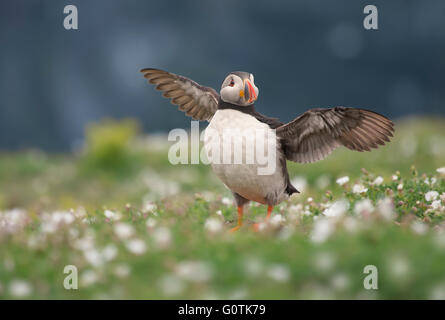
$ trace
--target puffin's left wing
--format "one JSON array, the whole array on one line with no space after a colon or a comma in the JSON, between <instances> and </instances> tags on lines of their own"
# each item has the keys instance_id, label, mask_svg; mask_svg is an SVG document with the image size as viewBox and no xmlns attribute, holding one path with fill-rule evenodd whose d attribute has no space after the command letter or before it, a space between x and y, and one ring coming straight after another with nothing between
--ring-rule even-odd
<instances>
[{"instance_id":1,"label":"puffin's left wing","mask_svg":"<svg viewBox=\"0 0 445 320\"><path fill-rule=\"evenodd\" d=\"M342 145L352 150L361 151L369 151L379 145L384 145L385 141L389 142L389 137L393 136L393 122L380 114L367 110L355 108L336 107L334 108L318 108L309 110L294 120L277 128L276 133L281 140L282 146L287 159L293 161L303 163L315 162L323 159L330 154L333 150Z\"/></svg>"},{"instance_id":2,"label":"puffin's left wing","mask_svg":"<svg viewBox=\"0 0 445 320\"><path fill-rule=\"evenodd\" d=\"M140 70L151 84L157 84L156 89L163 91L163 96L167 98L172 98L171 102L176 105L178 105L180 110L185 112L189 116L196 120L208 120L212 118L218 107L219 94L214 89L200 85L192 80L185 77L157 69L149 68Z\"/></svg>"}]
</instances>

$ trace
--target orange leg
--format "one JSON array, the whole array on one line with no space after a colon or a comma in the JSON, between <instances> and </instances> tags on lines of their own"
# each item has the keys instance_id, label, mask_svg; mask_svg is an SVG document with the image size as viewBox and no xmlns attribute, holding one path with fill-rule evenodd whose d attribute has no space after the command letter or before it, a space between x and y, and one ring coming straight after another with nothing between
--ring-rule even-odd
<instances>
[{"instance_id":1,"label":"orange leg","mask_svg":"<svg viewBox=\"0 0 445 320\"><path fill-rule=\"evenodd\" d=\"M268 208L267 212L266 221L268 221L271 215L273 208L273 206L269 205Z\"/></svg>"},{"instance_id":2,"label":"orange leg","mask_svg":"<svg viewBox=\"0 0 445 320\"><path fill-rule=\"evenodd\" d=\"M273 206L269 205L267 211L267 213L265 221L267 222L269 219L271 215L273 208ZM252 225L254 226L253 227L254 231L259 231L259 229L260 223L256 223Z\"/></svg>"},{"instance_id":3,"label":"orange leg","mask_svg":"<svg viewBox=\"0 0 445 320\"><path fill-rule=\"evenodd\" d=\"M243 208L242 206L238 206L238 217L237 226L236 226L230 230L230 232L234 232L238 230L239 230L242 225L243 219Z\"/></svg>"}]
</instances>

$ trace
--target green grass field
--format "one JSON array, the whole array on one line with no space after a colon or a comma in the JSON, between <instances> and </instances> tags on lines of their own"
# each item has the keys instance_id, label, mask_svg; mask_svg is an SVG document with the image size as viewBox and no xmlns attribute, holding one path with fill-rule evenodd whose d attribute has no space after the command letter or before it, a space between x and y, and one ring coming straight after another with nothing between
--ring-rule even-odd
<instances>
[{"instance_id":1,"label":"green grass field","mask_svg":"<svg viewBox=\"0 0 445 320\"><path fill-rule=\"evenodd\" d=\"M248 206L245 226L235 234L227 232L235 224L236 212L230 193L205 165L171 165L167 158L169 144L165 136L140 136L137 124L131 121L107 121L87 127L85 147L73 154L49 154L34 150L0 154L0 298L63 299L164 299L315 299L319 298L386 299L445 299L445 180L445 138L445 119L406 119L396 123L396 134L391 144L370 153L359 153L340 148L320 163L303 165L289 162L291 178L302 193L274 208L272 219L257 232L253 232L251 225L264 219L267 208L254 203ZM74 265L78 272L78 290L64 289L64 267ZM378 289L364 289L364 267L374 265L378 271Z\"/></svg>"}]
</instances>

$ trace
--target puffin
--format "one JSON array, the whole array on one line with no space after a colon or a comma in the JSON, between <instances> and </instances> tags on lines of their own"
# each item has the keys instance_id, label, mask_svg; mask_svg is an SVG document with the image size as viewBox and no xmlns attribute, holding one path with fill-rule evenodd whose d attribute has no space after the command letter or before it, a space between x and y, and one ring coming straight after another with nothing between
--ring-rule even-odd
<instances>
[{"instance_id":1,"label":"puffin","mask_svg":"<svg viewBox=\"0 0 445 320\"><path fill-rule=\"evenodd\" d=\"M171 103L175 105L188 116L195 120L208 121L208 125L205 130L204 143L213 171L217 176L232 193L237 207L238 219L231 231L237 231L242 227L245 204L252 201L267 205L266 222L270 217L274 206L287 199L293 194L299 192L291 183L287 167L287 160L299 163L312 163L324 159L337 148L342 146L354 151L370 151L390 141L394 131L394 124L390 119L378 113L365 109L339 106L330 108L314 108L308 110L288 123L284 123L275 118L268 117L256 111L254 105L259 95L259 90L254 81L253 73L237 71L229 73L222 83L219 93L212 88L201 85L186 77L155 68L145 68L141 71L150 84L154 84L156 89L162 91L164 97L171 99ZM265 148L274 157L266 157L274 160L271 172L259 172L265 165L258 160L246 161L247 157L252 160L252 148L247 147L248 141ZM211 137L219 135L223 137L229 132L248 132L247 141L243 140L240 148L236 149L230 144L225 144ZM232 161L220 161L215 150L221 151ZM243 161L233 161L235 156L241 157ZM254 224L254 229L258 230L259 224Z\"/></svg>"}]
</instances>

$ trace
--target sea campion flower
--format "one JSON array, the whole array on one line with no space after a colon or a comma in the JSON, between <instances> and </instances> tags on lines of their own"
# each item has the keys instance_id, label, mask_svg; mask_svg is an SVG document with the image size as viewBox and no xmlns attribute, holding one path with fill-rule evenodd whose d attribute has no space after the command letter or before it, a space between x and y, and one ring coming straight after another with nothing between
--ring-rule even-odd
<instances>
[{"instance_id":1,"label":"sea campion flower","mask_svg":"<svg viewBox=\"0 0 445 320\"><path fill-rule=\"evenodd\" d=\"M114 227L114 231L117 236L121 239L127 239L134 235L135 231L132 225L125 223L120 222L122 223L117 223Z\"/></svg>"},{"instance_id":2,"label":"sea campion flower","mask_svg":"<svg viewBox=\"0 0 445 320\"><path fill-rule=\"evenodd\" d=\"M378 186L382 184L384 180L383 177L379 176L377 177L376 177L374 181L373 180L372 184Z\"/></svg>"},{"instance_id":3,"label":"sea campion flower","mask_svg":"<svg viewBox=\"0 0 445 320\"><path fill-rule=\"evenodd\" d=\"M428 191L425 195L425 196L426 201L431 201L436 200L439 195L440 194L436 191Z\"/></svg>"},{"instance_id":4,"label":"sea campion flower","mask_svg":"<svg viewBox=\"0 0 445 320\"><path fill-rule=\"evenodd\" d=\"M182 279L193 282L206 282L212 278L213 274L213 270L209 264L203 261L181 261L176 267L176 274Z\"/></svg>"},{"instance_id":5,"label":"sea campion flower","mask_svg":"<svg viewBox=\"0 0 445 320\"><path fill-rule=\"evenodd\" d=\"M371 213L374 209L374 207L369 199L362 199L364 200L357 201L354 207L354 212L358 215L363 215Z\"/></svg>"},{"instance_id":6,"label":"sea campion flower","mask_svg":"<svg viewBox=\"0 0 445 320\"><path fill-rule=\"evenodd\" d=\"M349 182L349 178L348 176L344 176L342 177L337 179L336 182L338 184L341 186L342 186L348 182Z\"/></svg>"},{"instance_id":7,"label":"sea campion flower","mask_svg":"<svg viewBox=\"0 0 445 320\"><path fill-rule=\"evenodd\" d=\"M144 241L140 239L130 239L126 244L127 250L136 255L141 255L146 252L147 248L147 247Z\"/></svg>"},{"instance_id":8,"label":"sea campion flower","mask_svg":"<svg viewBox=\"0 0 445 320\"><path fill-rule=\"evenodd\" d=\"M367 187L366 189L362 184L355 184L353 187L352 192L357 194L364 193L368 191Z\"/></svg>"},{"instance_id":9,"label":"sea campion flower","mask_svg":"<svg viewBox=\"0 0 445 320\"><path fill-rule=\"evenodd\" d=\"M9 285L9 292L11 296L18 298L23 298L30 295L32 292L32 288L31 284L24 280L18 279L14 279Z\"/></svg>"},{"instance_id":10,"label":"sea campion flower","mask_svg":"<svg viewBox=\"0 0 445 320\"><path fill-rule=\"evenodd\" d=\"M210 233L217 233L223 230L223 226L220 220L212 217L207 219L204 225L205 230L209 232Z\"/></svg>"},{"instance_id":11,"label":"sea campion flower","mask_svg":"<svg viewBox=\"0 0 445 320\"><path fill-rule=\"evenodd\" d=\"M328 217L340 217L344 215L344 214L347 210L349 206L349 204L346 200L342 199L337 201L327 207L323 212L324 215Z\"/></svg>"}]
</instances>

